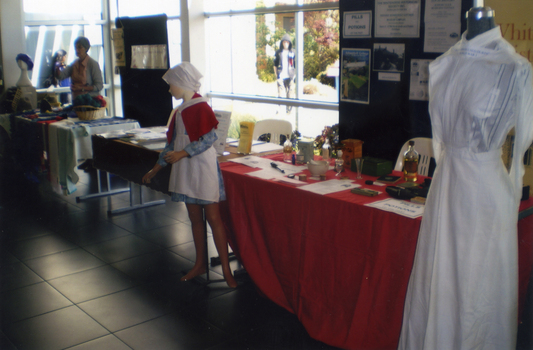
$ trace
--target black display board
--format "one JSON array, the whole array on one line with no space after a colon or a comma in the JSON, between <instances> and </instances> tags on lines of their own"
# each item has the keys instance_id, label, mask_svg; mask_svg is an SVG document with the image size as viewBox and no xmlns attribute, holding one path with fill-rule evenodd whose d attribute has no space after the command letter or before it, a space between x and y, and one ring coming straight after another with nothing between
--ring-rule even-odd
<instances>
[{"instance_id":1,"label":"black display board","mask_svg":"<svg viewBox=\"0 0 533 350\"><path fill-rule=\"evenodd\" d=\"M116 19L116 28L123 28L126 63L126 67L120 67L123 113L124 118L136 119L142 127L166 125L169 116L172 110L172 97L169 92L169 85L161 78L167 69L131 69L131 62L132 57L131 49L132 45L167 45L167 62L169 55L168 50L167 15L159 15L143 17L121 17Z\"/></svg>"},{"instance_id":2,"label":"black display board","mask_svg":"<svg viewBox=\"0 0 533 350\"><path fill-rule=\"evenodd\" d=\"M370 65L370 82L369 103L365 104L342 101L339 97L339 130L341 139L358 139L364 141L363 148L363 155L376 157L395 161L404 142L413 137L432 137L427 101L421 101L409 100L411 65L411 59L434 59L442 53L424 53L424 22L425 0L421 0L420 25L420 38L375 38L375 5L378 0L340 0L340 55L343 49L370 49L371 54ZM374 70L374 44L405 44L405 51L404 70L400 75L400 81L388 81L378 80L378 71ZM345 11L370 11L372 15L371 38L345 38L343 33L344 23L344 15ZM473 5L473 0L463 0L461 7L461 34L466 30L466 23L465 14Z\"/></svg>"}]
</instances>

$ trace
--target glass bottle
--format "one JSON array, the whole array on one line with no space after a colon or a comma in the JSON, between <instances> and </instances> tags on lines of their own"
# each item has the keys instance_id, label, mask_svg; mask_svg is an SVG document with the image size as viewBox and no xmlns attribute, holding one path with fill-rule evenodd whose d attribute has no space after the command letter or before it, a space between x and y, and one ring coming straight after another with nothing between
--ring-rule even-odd
<instances>
[{"instance_id":1,"label":"glass bottle","mask_svg":"<svg viewBox=\"0 0 533 350\"><path fill-rule=\"evenodd\" d=\"M283 159L285 162L292 163L292 159L293 147L292 142L287 138L283 145Z\"/></svg>"},{"instance_id":2,"label":"glass bottle","mask_svg":"<svg viewBox=\"0 0 533 350\"><path fill-rule=\"evenodd\" d=\"M408 144L408 150L404 154L403 158L404 162L404 167L403 171L404 175L404 180L408 182L417 182L418 168L419 154L414 148L415 142L411 140Z\"/></svg>"},{"instance_id":3,"label":"glass bottle","mask_svg":"<svg viewBox=\"0 0 533 350\"><path fill-rule=\"evenodd\" d=\"M329 160L330 158L330 154L331 148L329 143L329 139L327 137L322 147L322 159L325 160Z\"/></svg>"},{"instance_id":4,"label":"glass bottle","mask_svg":"<svg viewBox=\"0 0 533 350\"><path fill-rule=\"evenodd\" d=\"M338 177L343 170L344 161L342 156L342 152L343 151L339 150L337 152L337 158L335 161L335 170L337 174Z\"/></svg>"}]
</instances>

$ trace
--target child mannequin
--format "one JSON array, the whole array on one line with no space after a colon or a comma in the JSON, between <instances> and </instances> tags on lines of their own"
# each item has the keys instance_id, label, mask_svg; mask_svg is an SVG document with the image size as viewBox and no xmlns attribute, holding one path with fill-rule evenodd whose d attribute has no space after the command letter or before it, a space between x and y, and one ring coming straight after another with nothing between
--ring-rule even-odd
<instances>
[{"instance_id":1,"label":"child mannequin","mask_svg":"<svg viewBox=\"0 0 533 350\"><path fill-rule=\"evenodd\" d=\"M218 123L211 108L207 103L207 99L201 97L197 92L200 86L199 79L203 76L191 63L183 62L166 72L163 78L170 86L170 92L174 98L184 100L182 104L172 112L167 137L167 145L161 153L158 161L154 166L142 179L142 183L149 183L159 170L168 164L172 165L169 187L173 201L181 201L185 202L191 223L196 254L195 266L180 280L187 281L206 272L205 239L203 217L203 211L212 231L215 243L221 262L224 277L229 287L236 288L237 284L230 270L226 233L221 219L218 202L225 199L225 193L221 174L213 145L217 138L214 130Z\"/></svg>"}]
</instances>

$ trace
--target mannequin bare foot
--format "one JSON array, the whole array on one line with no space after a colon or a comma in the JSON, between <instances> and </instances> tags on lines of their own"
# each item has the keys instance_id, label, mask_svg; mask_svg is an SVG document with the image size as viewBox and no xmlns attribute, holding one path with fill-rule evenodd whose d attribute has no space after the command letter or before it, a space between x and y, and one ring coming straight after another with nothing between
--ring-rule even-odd
<instances>
[{"instance_id":1,"label":"mannequin bare foot","mask_svg":"<svg viewBox=\"0 0 533 350\"><path fill-rule=\"evenodd\" d=\"M227 285L231 288L237 288L238 284L231 273L231 271L230 270L226 271L225 272L223 268L223 272L224 278L226 281Z\"/></svg>"},{"instance_id":2,"label":"mannequin bare foot","mask_svg":"<svg viewBox=\"0 0 533 350\"><path fill-rule=\"evenodd\" d=\"M206 268L201 266L199 267L194 266L187 274L180 279L180 281L187 281L191 280L196 277L202 274L206 273Z\"/></svg>"}]
</instances>

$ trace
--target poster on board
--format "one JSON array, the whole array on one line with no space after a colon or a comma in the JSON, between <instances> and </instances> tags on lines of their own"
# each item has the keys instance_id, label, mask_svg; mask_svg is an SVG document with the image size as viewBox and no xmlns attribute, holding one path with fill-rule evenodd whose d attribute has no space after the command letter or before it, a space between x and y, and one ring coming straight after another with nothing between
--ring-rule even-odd
<instances>
[{"instance_id":1,"label":"poster on board","mask_svg":"<svg viewBox=\"0 0 533 350\"><path fill-rule=\"evenodd\" d=\"M371 49L355 49L343 48L341 55L342 64L341 69L341 101L352 102L356 103L369 104L370 86L370 65Z\"/></svg>"},{"instance_id":2,"label":"poster on board","mask_svg":"<svg viewBox=\"0 0 533 350\"><path fill-rule=\"evenodd\" d=\"M461 13L461 0L448 0L444 2L439 0L426 0L424 20L425 24L424 45L424 52L430 52L441 53L445 52L460 39Z\"/></svg>"},{"instance_id":3,"label":"poster on board","mask_svg":"<svg viewBox=\"0 0 533 350\"><path fill-rule=\"evenodd\" d=\"M410 82L410 88L409 99L411 100L428 101L429 99L428 87L429 77L429 64L434 60L424 59L411 59Z\"/></svg>"},{"instance_id":4,"label":"poster on board","mask_svg":"<svg viewBox=\"0 0 533 350\"><path fill-rule=\"evenodd\" d=\"M131 48L132 55L131 64L131 69L168 69L167 45L132 45Z\"/></svg>"},{"instance_id":5,"label":"poster on board","mask_svg":"<svg viewBox=\"0 0 533 350\"><path fill-rule=\"evenodd\" d=\"M348 11L344 13L344 19L343 38L371 38L371 33L372 11Z\"/></svg>"},{"instance_id":6,"label":"poster on board","mask_svg":"<svg viewBox=\"0 0 533 350\"><path fill-rule=\"evenodd\" d=\"M393 38L418 38L420 35L420 14L421 0L376 0L375 5L375 37Z\"/></svg>"}]
</instances>

